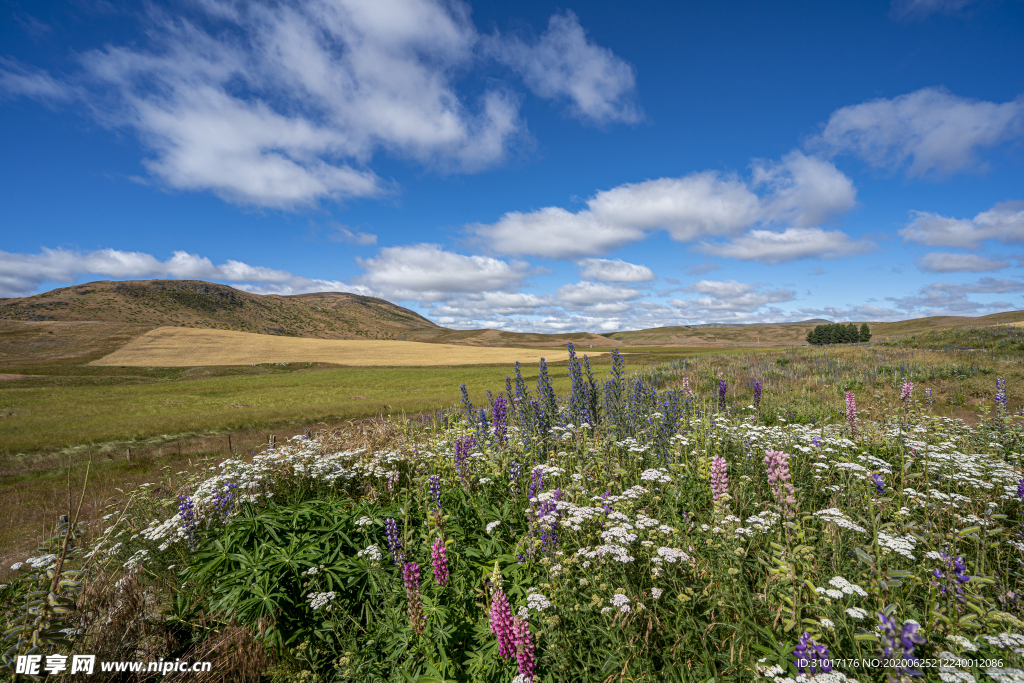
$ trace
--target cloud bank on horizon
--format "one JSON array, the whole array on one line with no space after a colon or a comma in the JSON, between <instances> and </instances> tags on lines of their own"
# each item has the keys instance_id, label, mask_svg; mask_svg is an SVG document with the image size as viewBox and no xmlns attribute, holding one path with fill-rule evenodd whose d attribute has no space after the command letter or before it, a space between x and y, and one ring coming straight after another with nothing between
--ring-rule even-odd
<instances>
[{"instance_id":1,"label":"cloud bank on horizon","mask_svg":"<svg viewBox=\"0 0 1024 683\"><path fill-rule=\"evenodd\" d=\"M1024 103L1007 68L1003 98L960 95L939 77L888 96L835 101L816 122L724 162L695 166L680 160L688 137L667 151L638 149L630 140L648 133L655 142L677 134L659 93L664 61L603 44L574 11L552 8L540 30L480 28L468 4L430 0L302 0L246 3L206 0L200 3L159 5L124 19L144 28L138 39L84 42L62 65L43 67L25 53L0 55L0 106L21 107L66 121L87 121L98 140L131 140L140 173L124 173L109 197L132 191L203 223L216 212L295 233L295 218L307 219L316 248L255 247L243 231L182 230L168 247L168 235L123 237L128 228L89 231L93 249L81 249L59 229L0 245L0 297L22 296L86 279L185 278L223 282L255 293L354 292L404 303L444 325L525 331L612 330L707 322L761 322L826 317L843 320L889 320L928 315L975 315L1023 308L1018 244L1024 243L1024 197L1019 182ZM967 0L895 0L883 20L906 30L927 30L928 22L963 22L985 9ZM546 157L544 148L564 144L580 156L575 175L617 180L589 186L580 200L570 164ZM728 127L699 133L723 141L731 134ZM344 263L326 259L330 249L344 249ZM644 165L676 172L643 176ZM603 139L608 147L600 156L588 152ZM487 200L470 201L468 182ZM666 49L654 33L649 50ZM14 230L13 216L0 216Z\"/></svg>"}]
</instances>

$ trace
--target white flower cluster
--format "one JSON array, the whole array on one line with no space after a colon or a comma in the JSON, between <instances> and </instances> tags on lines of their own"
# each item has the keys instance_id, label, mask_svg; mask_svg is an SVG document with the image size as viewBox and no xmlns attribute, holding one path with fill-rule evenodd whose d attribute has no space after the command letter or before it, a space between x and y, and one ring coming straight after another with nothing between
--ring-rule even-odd
<instances>
[{"instance_id":1,"label":"white flower cluster","mask_svg":"<svg viewBox=\"0 0 1024 683\"><path fill-rule=\"evenodd\" d=\"M998 683L1024 683L1024 670L1016 668L998 668L993 667L985 669L985 673Z\"/></svg>"},{"instance_id":2,"label":"white flower cluster","mask_svg":"<svg viewBox=\"0 0 1024 683\"><path fill-rule=\"evenodd\" d=\"M657 469L648 469L643 472L640 477L642 481L649 481L661 483L671 483L672 479L665 468L661 468Z\"/></svg>"},{"instance_id":3,"label":"white flower cluster","mask_svg":"<svg viewBox=\"0 0 1024 683\"><path fill-rule=\"evenodd\" d=\"M629 597L621 593L616 593L610 600L611 606L619 608L620 613L627 613L631 610Z\"/></svg>"},{"instance_id":4,"label":"white flower cluster","mask_svg":"<svg viewBox=\"0 0 1024 683\"><path fill-rule=\"evenodd\" d=\"M493 533L494 529L501 525L501 521L492 521L486 525L486 533L489 535Z\"/></svg>"},{"instance_id":5,"label":"white flower cluster","mask_svg":"<svg viewBox=\"0 0 1024 683\"><path fill-rule=\"evenodd\" d=\"M312 593L307 596L307 598L311 607L314 611L321 609L336 597L336 593L333 591L328 592Z\"/></svg>"},{"instance_id":6,"label":"white flower cluster","mask_svg":"<svg viewBox=\"0 0 1024 683\"><path fill-rule=\"evenodd\" d=\"M315 576L319 571L318 567L314 566L309 568L305 571L301 573L301 576Z\"/></svg>"},{"instance_id":7,"label":"white flower cluster","mask_svg":"<svg viewBox=\"0 0 1024 683\"><path fill-rule=\"evenodd\" d=\"M357 557L368 557L371 561L376 562L380 561L382 558L382 553L376 544L372 544L357 552Z\"/></svg>"},{"instance_id":8,"label":"white flower cluster","mask_svg":"<svg viewBox=\"0 0 1024 683\"><path fill-rule=\"evenodd\" d=\"M539 612L543 611L551 607L552 603L542 594L538 592L530 592L527 598L527 608L534 611Z\"/></svg>"},{"instance_id":9,"label":"white flower cluster","mask_svg":"<svg viewBox=\"0 0 1024 683\"><path fill-rule=\"evenodd\" d=\"M825 522L831 522L843 528L863 533L868 533L865 529L848 519L842 511L837 508L830 508L813 513Z\"/></svg>"},{"instance_id":10,"label":"white flower cluster","mask_svg":"<svg viewBox=\"0 0 1024 683\"><path fill-rule=\"evenodd\" d=\"M867 616L867 612L863 609L855 607L850 607L845 610L846 614L847 614L852 618L856 620L863 620Z\"/></svg>"},{"instance_id":11,"label":"white flower cluster","mask_svg":"<svg viewBox=\"0 0 1024 683\"><path fill-rule=\"evenodd\" d=\"M134 569L138 563L142 561L149 556L149 551L144 548L137 551L123 564L123 568L130 570Z\"/></svg>"},{"instance_id":12,"label":"white flower cluster","mask_svg":"<svg viewBox=\"0 0 1024 683\"><path fill-rule=\"evenodd\" d=\"M910 559L914 559L913 551L916 545L916 540L912 535L908 534L904 536L891 536L883 532L879 532L878 537L879 545Z\"/></svg>"},{"instance_id":13,"label":"white flower cluster","mask_svg":"<svg viewBox=\"0 0 1024 683\"><path fill-rule=\"evenodd\" d=\"M596 547L592 550L587 547L577 550L576 555L585 557L589 559L602 559L606 557L610 557L614 560L623 563L633 562L635 558L631 556L626 548L616 545L601 545ZM585 562L584 566L588 566Z\"/></svg>"},{"instance_id":14,"label":"white flower cluster","mask_svg":"<svg viewBox=\"0 0 1024 683\"><path fill-rule=\"evenodd\" d=\"M974 652L978 650L978 645L962 635L950 635L946 639L960 649L969 652Z\"/></svg>"},{"instance_id":15,"label":"white flower cluster","mask_svg":"<svg viewBox=\"0 0 1024 683\"><path fill-rule=\"evenodd\" d=\"M851 595L855 593L862 597L867 597L867 594L861 586L850 582L842 576L837 576L832 578L828 583L846 595Z\"/></svg>"},{"instance_id":16,"label":"white flower cluster","mask_svg":"<svg viewBox=\"0 0 1024 683\"><path fill-rule=\"evenodd\" d=\"M653 587L651 591L654 600L658 600L663 593L662 589L657 587Z\"/></svg>"},{"instance_id":17,"label":"white flower cluster","mask_svg":"<svg viewBox=\"0 0 1024 683\"><path fill-rule=\"evenodd\" d=\"M364 515L355 521L356 526L367 526L372 524L373 520L368 516Z\"/></svg>"},{"instance_id":18,"label":"white flower cluster","mask_svg":"<svg viewBox=\"0 0 1024 683\"><path fill-rule=\"evenodd\" d=\"M601 533L601 538L607 543L616 543L627 544L636 541L639 535L631 532L632 526L628 524L623 524L620 526L614 526Z\"/></svg>"},{"instance_id":19,"label":"white flower cluster","mask_svg":"<svg viewBox=\"0 0 1024 683\"><path fill-rule=\"evenodd\" d=\"M819 594L826 595L830 598L836 600L841 599L845 596L842 591L834 589L828 589L818 586L815 591Z\"/></svg>"},{"instance_id":20,"label":"white flower cluster","mask_svg":"<svg viewBox=\"0 0 1024 683\"><path fill-rule=\"evenodd\" d=\"M690 558L688 554L681 550L667 547L659 547L656 551L658 557L652 558L652 562L660 563L663 560L669 563L681 562L689 562Z\"/></svg>"},{"instance_id":21,"label":"white flower cluster","mask_svg":"<svg viewBox=\"0 0 1024 683\"><path fill-rule=\"evenodd\" d=\"M983 636L986 641L991 645L1000 649L1004 649L1009 648L1018 654L1024 653L1024 636L1019 634L1003 633L996 636Z\"/></svg>"},{"instance_id":22,"label":"white flower cluster","mask_svg":"<svg viewBox=\"0 0 1024 683\"><path fill-rule=\"evenodd\" d=\"M635 524L637 528L642 529L657 527L660 523L658 519L653 519L642 514L638 514Z\"/></svg>"}]
</instances>

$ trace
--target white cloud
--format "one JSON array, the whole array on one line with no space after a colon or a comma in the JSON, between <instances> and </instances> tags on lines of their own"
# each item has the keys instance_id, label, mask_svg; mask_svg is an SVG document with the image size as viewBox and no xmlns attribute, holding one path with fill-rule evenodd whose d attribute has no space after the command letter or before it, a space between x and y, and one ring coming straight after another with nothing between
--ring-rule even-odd
<instances>
[{"instance_id":1,"label":"white cloud","mask_svg":"<svg viewBox=\"0 0 1024 683\"><path fill-rule=\"evenodd\" d=\"M573 213L559 207L546 207L529 213L507 212L494 225L478 224L468 226L497 252L563 258L602 254L630 242L641 240L652 230L664 230L678 242L691 242L703 236L731 236L757 224L788 223L801 227L849 210L855 203L855 190L851 182L829 162L792 152L776 163L755 162L752 181L748 182L736 176L710 171L694 173L678 178L665 178L621 185L598 193L588 201L586 209ZM755 188L764 191L760 197Z\"/></svg>"},{"instance_id":2,"label":"white cloud","mask_svg":"<svg viewBox=\"0 0 1024 683\"><path fill-rule=\"evenodd\" d=\"M972 284L956 284L936 283L928 285L928 289L954 294L971 293L1008 293L1024 291L1024 282L1014 280L985 277Z\"/></svg>"},{"instance_id":3,"label":"white cloud","mask_svg":"<svg viewBox=\"0 0 1024 683\"><path fill-rule=\"evenodd\" d=\"M854 241L842 231L828 231L815 227L811 228L788 228L781 232L766 230L752 230L740 237L722 244L704 244L696 247L698 251L740 260L759 261L771 264L776 264L803 258L833 259L867 253L876 250L876 245L865 240Z\"/></svg>"},{"instance_id":4,"label":"white cloud","mask_svg":"<svg viewBox=\"0 0 1024 683\"><path fill-rule=\"evenodd\" d=\"M588 258L578 262L581 277L606 282L643 282L655 280L655 276L651 269L645 266L626 262L619 259L600 259Z\"/></svg>"},{"instance_id":5,"label":"white cloud","mask_svg":"<svg viewBox=\"0 0 1024 683\"><path fill-rule=\"evenodd\" d=\"M294 0L290 2L207 0L189 5L195 13L185 17L154 9L132 43L82 53L83 72L71 82L9 62L0 63L0 86L8 92L51 102L78 97L103 125L133 129L152 156L144 161L148 170L170 188L209 191L231 202L286 209L323 200L378 196L395 189L370 168L375 156L385 154L445 172L474 172L502 162L514 142L528 136L519 115L519 96L492 79L483 91L470 99L461 95L457 81L481 62L480 37L464 4L442 0ZM632 69L604 48L587 41L573 15L556 16L537 46L527 48L517 41L508 48L522 48L528 83L551 96L566 94L583 116L600 121L631 119ZM500 49L505 44L496 37L488 42Z\"/></svg>"},{"instance_id":6,"label":"white cloud","mask_svg":"<svg viewBox=\"0 0 1024 683\"><path fill-rule=\"evenodd\" d=\"M377 245L377 234L361 232L354 232L344 225L334 223L332 226L332 231L328 234L327 239L333 242L341 242L362 246Z\"/></svg>"},{"instance_id":7,"label":"white cloud","mask_svg":"<svg viewBox=\"0 0 1024 683\"><path fill-rule=\"evenodd\" d=\"M289 294L326 291L344 291L358 293L368 293L362 288L335 281L298 276L286 271L254 266L235 260L229 260L217 266L208 258L177 250L164 262L147 253L103 249L90 252L43 248L39 254L25 254L0 252L0 296L9 297L30 296L45 282L72 283L82 275L95 275L118 279L199 279L235 283L240 289L262 293Z\"/></svg>"},{"instance_id":8,"label":"white cloud","mask_svg":"<svg viewBox=\"0 0 1024 683\"><path fill-rule=\"evenodd\" d=\"M618 121L630 123L642 119L642 114L633 102L635 79L633 68L609 50L589 41L575 14L569 10L563 15L555 15L550 18L547 30L534 45L529 45L518 39L502 39L498 37L489 42L489 51L498 60L520 73L528 87L537 95L545 98L569 100L571 112L574 116L598 124Z\"/></svg>"},{"instance_id":9,"label":"white cloud","mask_svg":"<svg viewBox=\"0 0 1024 683\"><path fill-rule=\"evenodd\" d=\"M986 277L973 284L961 284L933 283L921 288L917 294L903 297L886 297L906 315L928 316L945 315L978 315L1016 309L1021 307L1020 303L1013 303L1004 301L984 302L968 299L967 295L972 293L989 294L1004 294L1024 291L1024 282Z\"/></svg>"},{"instance_id":10,"label":"white cloud","mask_svg":"<svg viewBox=\"0 0 1024 683\"><path fill-rule=\"evenodd\" d=\"M972 219L958 219L925 212L913 212L914 218L909 225L899 231L905 242L914 242L928 246L942 246L975 249L979 248L982 242L989 239L996 239L1003 242L1012 243L1024 242L1024 201L1000 202L989 210L980 213Z\"/></svg>"},{"instance_id":11,"label":"white cloud","mask_svg":"<svg viewBox=\"0 0 1024 683\"><path fill-rule=\"evenodd\" d=\"M809 146L826 150L834 154L851 153L878 168L903 169L909 176L945 175L979 166L976 150L991 147L1024 134L1024 98L1000 104L961 98L942 88L926 88L891 99L878 99L834 111L821 134L809 141Z\"/></svg>"},{"instance_id":12,"label":"white cloud","mask_svg":"<svg viewBox=\"0 0 1024 683\"><path fill-rule=\"evenodd\" d=\"M563 304L567 304L571 307L585 307L602 304L614 304L618 306L641 295L640 291L632 288L591 282L580 282L575 284L562 285L556 292L556 299Z\"/></svg>"},{"instance_id":13,"label":"white cloud","mask_svg":"<svg viewBox=\"0 0 1024 683\"><path fill-rule=\"evenodd\" d=\"M364 286L391 300L450 301L455 294L478 293L489 290L505 290L521 282L530 273L528 264L521 262L508 262L485 256L467 256L446 251L434 243L382 248L376 258L356 258L366 274L354 278L354 282Z\"/></svg>"},{"instance_id":14,"label":"white cloud","mask_svg":"<svg viewBox=\"0 0 1024 683\"><path fill-rule=\"evenodd\" d=\"M916 262L923 271L934 272L985 272L1003 269L1011 266L1006 260L996 259L974 254L951 253L943 252L934 252L926 254Z\"/></svg>"},{"instance_id":15,"label":"white cloud","mask_svg":"<svg viewBox=\"0 0 1024 683\"><path fill-rule=\"evenodd\" d=\"M978 0L891 0L890 15L896 19L922 18L934 13L953 14Z\"/></svg>"},{"instance_id":16,"label":"white cloud","mask_svg":"<svg viewBox=\"0 0 1024 683\"><path fill-rule=\"evenodd\" d=\"M688 319L743 322L751 320L754 316L748 315L756 312L761 317L765 312L760 310L769 304L787 302L795 299L795 292L784 288L766 290L755 284L738 282L734 280L722 281L701 280L686 289L691 292L705 295L699 297L684 299L672 299L669 303ZM784 315L777 309L768 309L777 318Z\"/></svg>"}]
</instances>

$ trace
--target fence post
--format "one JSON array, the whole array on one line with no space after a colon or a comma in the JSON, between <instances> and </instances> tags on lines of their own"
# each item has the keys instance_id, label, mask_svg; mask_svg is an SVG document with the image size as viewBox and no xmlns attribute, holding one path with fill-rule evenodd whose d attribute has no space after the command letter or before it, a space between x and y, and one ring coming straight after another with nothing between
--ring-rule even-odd
<instances>
[{"instance_id":1,"label":"fence post","mask_svg":"<svg viewBox=\"0 0 1024 683\"><path fill-rule=\"evenodd\" d=\"M129 447L127 450L127 460L131 460L131 450Z\"/></svg>"}]
</instances>

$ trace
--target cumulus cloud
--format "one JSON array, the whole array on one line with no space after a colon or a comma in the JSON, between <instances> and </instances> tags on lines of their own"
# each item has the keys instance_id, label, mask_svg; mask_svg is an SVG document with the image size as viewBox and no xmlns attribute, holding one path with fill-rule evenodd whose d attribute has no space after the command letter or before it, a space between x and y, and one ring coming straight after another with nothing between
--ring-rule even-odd
<instances>
[{"instance_id":1,"label":"cumulus cloud","mask_svg":"<svg viewBox=\"0 0 1024 683\"><path fill-rule=\"evenodd\" d=\"M603 305L612 304L618 307L623 305L628 306L627 302L640 296L641 292L633 288L590 282L581 282L574 284L568 284L561 287L556 291L556 297L559 302L570 307L591 307L595 305Z\"/></svg>"},{"instance_id":2,"label":"cumulus cloud","mask_svg":"<svg viewBox=\"0 0 1024 683\"><path fill-rule=\"evenodd\" d=\"M626 262L619 259L600 259L588 258L578 262L581 277L606 282L643 282L655 280L655 276L651 269L645 266Z\"/></svg>"},{"instance_id":3,"label":"cumulus cloud","mask_svg":"<svg viewBox=\"0 0 1024 683\"><path fill-rule=\"evenodd\" d=\"M419 244L383 248L375 258L356 258L366 273L353 279L354 282L393 300L409 300L425 302L451 300L453 295L494 290L506 290L520 283L529 273L529 265L523 262L509 262L486 256L469 256L446 251L436 244Z\"/></svg>"},{"instance_id":4,"label":"cumulus cloud","mask_svg":"<svg viewBox=\"0 0 1024 683\"><path fill-rule=\"evenodd\" d=\"M821 134L808 142L809 147L835 154L853 154L875 167L902 170L911 176L946 175L979 167L978 151L1024 135L1024 97L1003 104L959 97L942 88L925 88L890 99L882 98L842 108L832 114Z\"/></svg>"},{"instance_id":5,"label":"cumulus cloud","mask_svg":"<svg viewBox=\"0 0 1024 683\"><path fill-rule=\"evenodd\" d=\"M934 13L953 14L978 0L892 0L890 8L890 15L895 19L923 18Z\"/></svg>"},{"instance_id":6,"label":"cumulus cloud","mask_svg":"<svg viewBox=\"0 0 1024 683\"><path fill-rule=\"evenodd\" d=\"M517 39L503 39L497 36L489 42L490 52L500 61L520 74L528 87L540 97L569 101L572 115L590 122L600 124L618 121L630 123L640 120L643 116L634 103L635 80L634 69L610 50L595 44L588 39L575 14L569 10L563 15L555 15L550 18L547 31L532 45Z\"/></svg>"},{"instance_id":7,"label":"cumulus cloud","mask_svg":"<svg viewBox=\"0 0 1024 683\"><path fill-rule=\"evenodd\" d=\"M951 253L943 252L933 252L926 254L915 262L921 269L928 272L985 272L1003 269L1011 266L1007 261L974 254Z\"/></svg>"},{"instance_id":8,"label":"cumulus cloud","mask_svg":"<svg viewBox=\"0 0 1024 683\"><path fill-rule=\"evenodd\" d=\"M103 125L133 129L151 156L143 162L151 173L170 188L209 191L231 202L284 209L322 200L377 196L394 190L393 183L378 176L370 166L375 156L385 154L445 172L474 172L501 162L515 142L528 136L519 114L519 96L494 79L475 97L463 97L457 80L481 62L480 37L464 4L440 0L387 0L383 2L303 0L238 2L207 0L191 4L194 14L177 16L153 9L136 42L83 52L81 74L64 82L44 72L6 62L0 65L0 86L6 92L52 102L78 97ZM636 113L628 101L633 89L632 69L606 49L587 40L574 15L556 16L538 45L508 44L528 83L544 95L569 97L581 115L593 121L629 120ZM489 40L501 55L502 40Z\"/></svg>"},{"instance_id":9,"label":"cumulus cloud","mask_svg":"<svg viewBox=\"0 0 1024 683\"><path fill-rule=\"evenodd\" d=\"M742 322L755 318L751 314L757 313L761 315L768 312L777 318L783 315L778 308L763 310L768 304L788 302L795 299L796 293L785 288L767 289L755 284L739 282L735 280L719 281L702 280L686 288L686 291L704 295L686 299L672 299L669 303L688 319L697 319L715 322L721 321Z\"/></svg>"},{"instance_id":10,"label":"cumulus cloud","mask_svg":"<svg viewBox=\"0 0 1024 683\"><path fill-rule=\"evenodd\" d=\"M865 240L854 241L842 231L829 231L815 227L811 228L789 228L780 232L765 230L752 230L740 237L722 244L704 244L697 247L697 251L743 260L776 264L803 258L833 259L867 253L877 250L877 245Z\"/></svg>"},{"instance_id":11,"label":"cumulus cloud","mask_svg":"<svg viewBox=\"0 0 1024 683\"><path fill-rule=\"evenodd\" d=\"M925 212L912 212L914 218L909 225L899 231L905 242L914 242L928 246L942 246L972 249L978 249L983 241L993 239L1009 243L1024 242L1024 201L997 203L992 209L980 213L971 219L958 219Z\"/></svg>"},{"instance_id":12,"label":"cumulus cloud","mask_svg":"<svg viewBox=\"0 0 1024 683\"><path fill-rule=\"evenodd\" d=\"M703 236L732 236L754 225L783 222L802 227L850 210L855 202L855 189L850 181L829 162L811 158L799 152L792 152L777 162L755 162L752 180L746 181L734 175L708 171L694 173L678 178L663 178L636 183L629 183L598 193L587 202L587 208L574 213L558 207L547 207L528 213L508 212L493 224L475 224L469 228L486 241L491 248L502 253L567 258L601 254L630 242L641 240L654 230L665 230L676 242L691 242Z\"/></svg>"},{"instance_id":13,"label":"cumulus cloud","mask_svg":"<svg viewBox=\"0 0 1024 683\"><path fill-rule=\"evenodd\" d=\"M1005 301L982 302L968 298L967 294L1004 294L1024 291L1024 282L986 277L973 284L932 283L923 287L915 294L903 297L886 297L898 309L902 310L905 315L931 316L942 315L979 315L1021 308L1020 303L1013 303Z\"/></svg>"},{"instance_id":14,"label":"cumulus cloud","mask_svg":"<svg viewBox=\"0 0 1024 683\"><path fill-rule=\"evenodd\" d=\"M27 254L0 252L0 296L7 297L29 296L46 282L71 283L85 274L120 279L199 279L235 283L240 289L262 293L289 294L326 291L344 291L358 293L368 293L361 288L336 281L298 276L287 271L255 266L231 259L217 266L208 258L182 251L175 251L171 257L162 261L150 254L106 249L84 252L62 249L43 248L39 254Z\"/></svg>"}]
</instances>

